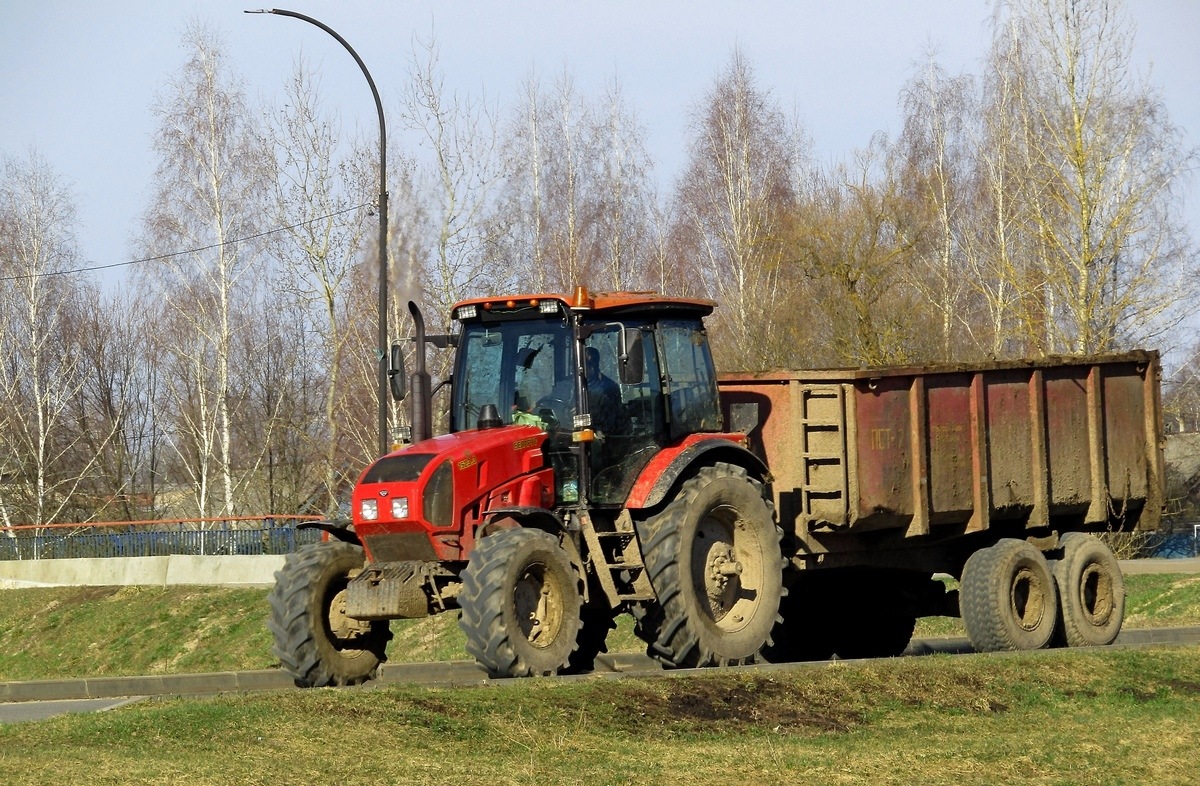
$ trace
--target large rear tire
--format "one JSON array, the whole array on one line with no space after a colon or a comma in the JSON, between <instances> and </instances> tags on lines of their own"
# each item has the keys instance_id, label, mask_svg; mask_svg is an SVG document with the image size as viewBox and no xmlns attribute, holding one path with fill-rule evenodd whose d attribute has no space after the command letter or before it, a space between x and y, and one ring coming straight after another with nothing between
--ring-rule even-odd
<instances>
[{"instance_id":1,"label":"large rear tire","mask_svg":"<svg viewBox=\"0 0 1200 786\"><path fill-rule=\"evenodd\" d=\"M1025 540L1003 539L994 545L973 553L964 566L960 587L960 606L963 623L973 648L980 652L1040 649L1049 644L1057 624L1058 604L1055 583L1046 559L1038 549Z\"/></svg>"},{"instance_id":2,"label":"large rear tire","mask_svg":"<svg viewBox=\"0 0 1200 786\"><path fill-rule=\"evenodd\" d=\"M1053 572L1058 588L1060 607L1060 623L1056 638L1069 646L1103 646L1113 643L1120 632L1125 611L1125 586L1118 561L1109 548L1096 537L1083 533L1066 533L1061 539L1063 557L1055 563Z\"/></svg>"},{"instance_id":3,"label":"large rear tire","mask_svg":"<svg viewBox=\"0 0 1200 786\"><path fill-rule=\"evenodd\" d=\"M492 676L511 677L552 675L568 667L582 623L580 580L567 554L555 537L543 531L531 529L502 530L484 538L478 543L462 576L463 588L459 600L462 611L459 624L466 635L466 649Z\"/></svg>"},{"instance_id":4,"label":"large rear tire","mask_svg":"<svg viewBox=\"0 0 1200 786\"><path fill-rule=\"evenodd\" d=\"M777 621L782 594L781 530L775 525L773 507L764 497L762 484L735 465L721 463L703 469L683 484L677 497L659 514L637 524L645 565L657 597L636 630L649 643L648 653L669 667L691 667L737 665L757 661Z\"/></svg>"},{"instance_id":5,"label":"large rear tire","mask_svg":"<svg viewBox=\"0 0 1200 786\"><path fill-rule=\"evenodd\" d=\"M386 645L392 636L387 621L360 621L345 616L345 592L350 576L364 565L364 553L360 547L345 542L325 542L306 546L288 556L282 569L276 573L276 583L269 596L270 614L268 625L274 640L272 651L300 687L342 686L358 684L375 677L380 663L386 660Z\"/></svg>"}]
</instances>

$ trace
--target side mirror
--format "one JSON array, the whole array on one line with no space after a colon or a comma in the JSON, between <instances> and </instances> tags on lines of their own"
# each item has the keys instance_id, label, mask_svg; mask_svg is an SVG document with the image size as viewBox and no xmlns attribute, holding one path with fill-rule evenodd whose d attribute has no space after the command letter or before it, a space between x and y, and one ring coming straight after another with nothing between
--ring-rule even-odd
<instances>
[{"instance_id":1,"label":"side mirror","mask_svg":"<svg viewBox=\"0 0 1200 786\"><path fill-rule=\"evenodd\" d=\"M623 328L621 338L623 350L619 359L619 372L620 382L625 385L632 385L641 384L644 380L644 350L642 332L639 328Z\"/></svg>"},{"instance_id":2,"label":"side mirror","mask_svg":"<svg viewBox=\"0 0 1200 786\"><path fill-rule=\"evenodd\" d=\"M404 361L401 344L395 341L391 347L391 354L388 374L390 391L393 399L400 402L406 395L406 382L407 376L405 372Z\"/></svg>"}]
</instances>

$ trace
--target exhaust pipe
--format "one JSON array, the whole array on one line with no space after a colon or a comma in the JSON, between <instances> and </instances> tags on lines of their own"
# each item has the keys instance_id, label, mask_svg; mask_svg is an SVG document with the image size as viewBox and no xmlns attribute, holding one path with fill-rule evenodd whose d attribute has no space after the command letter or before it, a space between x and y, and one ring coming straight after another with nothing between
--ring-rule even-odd
<instances>
[{"instance_id":1,"label":"exhaust pipe","mask_svg":"<svg viewBox=\"0 0 1200 786\"><path fill-rule=\"evenodd\" d=\"M422 314L416 302L409 300L408 307L414 321L415 329L414 340L416 344L414 370L410 377L411 404L410 419L412 433L411 437L414 444L432 437L432 422L431 381L426 369L426 350L425 327Z\"/></svg>"}]
</instances>

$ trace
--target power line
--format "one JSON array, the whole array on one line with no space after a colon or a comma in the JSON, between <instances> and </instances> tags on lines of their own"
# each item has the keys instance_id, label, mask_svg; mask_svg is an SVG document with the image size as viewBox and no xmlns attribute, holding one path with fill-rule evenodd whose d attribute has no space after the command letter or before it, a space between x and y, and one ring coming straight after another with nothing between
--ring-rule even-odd
<instances>
[{"instance_id":1,"label":"power line","mask_svg":"<svg viewBox=\"0 0 1200 786\"><path fill-rule=\"evenodd\" d=\"M374 203L366 203L303 221L287 226L279 227L254 234L196 248L127 261L52 272L13 275L0 277L0 282L5 282L62 276L125 267L148 262L162 261L176 257L198 253L260 238L283 231L288 231L309 224L332 218L367 207L372 207Z\"/></svg>"}]
</instances>

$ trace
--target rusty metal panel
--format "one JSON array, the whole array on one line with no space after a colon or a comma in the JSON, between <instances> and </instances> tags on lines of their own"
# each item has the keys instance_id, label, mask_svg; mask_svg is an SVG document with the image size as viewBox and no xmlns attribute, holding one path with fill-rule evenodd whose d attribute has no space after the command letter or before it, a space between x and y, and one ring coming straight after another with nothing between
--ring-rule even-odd
<instances>
[{"instance_id":1,"label":"rusty metal panel","mask_svg":"<svg viewBox=\"0 0 1200 786\"><path fill-rule=\"evenodd\" d=\"M1157 524L1164 495L1158 353L1134 352L1121 355L897 368L780 372L722 377L721 390L725 404L757 401L757 419L749 440L771 468L782 523L792 523L813 552L825 550L837 535L895 529L900 537L936 534L943 525L949 535L986 529L998 522L1016 522L1025 527L1093 528L1122 521L1125 511L1145 509L1138 526Z\"/></svg>"},{"instance_id":2,"label":"rusty metal panel","mask_svg":"<svg viewBox=\"0 0 1200 786\"><path fill-rule=\"evenodd\" d=\"M856 449L858 460L858 504L852 506L856 513L853 524L861 530L880 526L895 526L899 519L905 521L914 514L912 479L914 461L911 449L912 414L910 410L911 377L858 380L854 387L857 434Z\"/></svg>"},{"instance_id":3,"label":"rusty metal panel","mask_svg":"<svg viewBox=\"0 0 1200 786\"><path fill-rule=\"evenodd\" d=\"M1079 367L1044 370L1045 407L1045 439L1048 451L1050 497L1049 502L1051 515L1085 513L1090 503L1091 491L1087 380L1086 375L1081 375Z\"/></svg>"},{"instance_id":4,"label":"rusty metal panel","mask_svg":"<svg viewBox=\"0 0 1200 786\"><path fill-rule=\"evenodd\" d=\"M929 452L929 480L933 519L937 522L962 520L970 515L975 506L974 462L972 417L973 411L971 377L961 375L948 375L933 378L927 388L927 397Z\"/></svg>"},{"instance_id":5,"label":"rusty metal panel","mask_svg":"<svg viewBox=\"0 0 1200 786\"><path fill-rule=\"evenodd\" d=\"M1148 445L1143 425L1146 419L1146 402L1143 397L1143 381L1136 373L1105 375L1103 382L1104 414L1104 432L1117 438L1108 440L1105 470L1108 488L1113 497L1118 499L1143 498L1147 495L1149 474Z\"/></svg>"}]
</instances>

